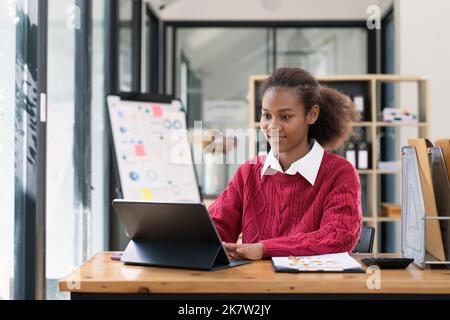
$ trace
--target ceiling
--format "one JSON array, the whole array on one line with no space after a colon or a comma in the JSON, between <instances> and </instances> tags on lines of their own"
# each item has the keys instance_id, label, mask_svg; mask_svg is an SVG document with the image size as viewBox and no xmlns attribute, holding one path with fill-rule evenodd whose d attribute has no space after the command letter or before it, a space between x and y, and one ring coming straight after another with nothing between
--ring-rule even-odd
<instances>
[{"instance_id":1,"label":"ceiling","mask_svg":"<svg viewBox=\"0 0 450 320\"><path fill-rule=\"evenodd\" d=\"M177 20L216 21L224 20L226 21L239 20L244 21L251 20L265 21L276 20L280 21L287 20L364 20L368 17L367 9L372 5L378 6L382 14L389 10L393 4L393 0L317 0L313 1L309 0L146 0L162 20L169 21Z\"/></svg>"}]
</instances>

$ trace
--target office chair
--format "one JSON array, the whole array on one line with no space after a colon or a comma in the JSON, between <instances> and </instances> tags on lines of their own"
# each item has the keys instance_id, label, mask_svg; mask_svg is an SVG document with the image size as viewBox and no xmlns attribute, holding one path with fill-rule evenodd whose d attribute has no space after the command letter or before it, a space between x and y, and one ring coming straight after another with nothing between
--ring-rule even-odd
<instances>
[{"instance_id":1,"label":"office chair","mask_svg":"<svg viewBox=\"0 0 450 320\"><path fill-rule=\"evenodd\" d=\"M372 253L373 249L374 238L375 232L375 228L371 227L362 226L360 237L356 246L353 252L354 253Z\"/></svg>"}]
</instances>

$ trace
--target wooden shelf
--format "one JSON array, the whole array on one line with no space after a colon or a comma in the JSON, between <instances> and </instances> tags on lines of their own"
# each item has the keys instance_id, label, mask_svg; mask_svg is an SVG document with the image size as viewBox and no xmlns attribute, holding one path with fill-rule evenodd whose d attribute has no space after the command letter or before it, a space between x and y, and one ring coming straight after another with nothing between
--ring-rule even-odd
<instances>
[{"instance_id":1,"label":"wooden shelf","mask_svg":"<svg viewBox=\"0 0 450 320\"><path fill-rule=\"evenodd\" d=\"M400 123L394 122L396 123L388 122L354 122L351 124L355 127L370 127L374 126L379 127L426 127L428 124L424 122L410 123ZM256 128L260 128L260 122L254 122L253 126Z\"/></svg>"},{"instance_id":2,"label":"wooden shelf","mask_svg":"<svg viewBox=\"0 0 450 320\"><path fill-rule=\"evenodd\" d=\"M401 169L397 170L376 170L376 173L379 174L399 174L401 173Z\"/></svg>"},{"instance_id":3,"label":"wooden shelf","mask_svg":"<svg viewBox=\"0 0 450 320\"><path fill-rule=\"evenodd\" d=\"M401 218L385 217L380 217L380 186L381 182L380 175L389 174L401 174L401 169L391 170L381 170L377 168L380 143L378 136L380 128L390 127L397 128L417 128L417 134L414 138L427 137L429 128L429 89L428 78L414 75L397 75L365 74L361 75L342 75L317 77L318 82L335 88L345 93L347 88L351 94L360 94L365 97L364 102L366 119L373 119L370 121L352 122L353 127L363 129L370 144L370 155L369 164L373 165L372 169L358 170L359 175L372 178L366 180L364 184L364 201L367 207L365 211L374 215L363 217L363 221L369 223L376 228L374 253L379 253L378 249L383 232L383 226L378 222L386 222L401 221ZM381 105L379 92L381 83L400 83L403 82L416 82L418 88L417 119L421 121L411 122L387 122L378 120L379 110ZM256 91L259 83L267 79L268 75L256 75L249 78L249 128L260 128L259 119L255 119L257 98ZM250 140L250 157L257 155L256 140ZM395 134L398 135L400 130L395 130Z\"/></svg>"},{"instance_id":4,"label":"wooden shelf","mask_svg":"<svg viewBox=\"0 0 450 320\"><path fill-rule=\"evenodd\" d=\"M370 127L374 125L373 122L354 122L351 124L355 127ZM254 127L259 128L260 126L260 122L254 122L253 125Z\"/></svg>"},{"instance_id":5,"label":"wooden shelf","mask_svg":"<svg viewBox=\"0 0 450 320\"><path fill-rule=\"evenodd\" d=\"M363 170L359 169L357 170L359 174L395 174L400 174L401 172L401 170L385 170L371 169L367 169Z\"/></svg>"},{"instance_id":6,"label":"wooden shelf","mask_svg":"<svg viewBox=\"0 0 450 320\"><path fill-rule=\"evenodd\" d=\"M369 122L365 121L366 122L354 122L351 124L355 127L369 127L373 126L373 122Z\"/></svg>"},{"instance_id":7,"label":"wooden shelf","mask_svg":"<svg viewBox=\"0 0 450 320\"><path fill-rule=\"evenodd\" d=\"M401 217L378 217L376 218L378 222L397 222L401 221Z\"/></svg>"},{"instance_id":8,"label":"wooden shelf","mask_svg":"<svg viewBox=\"0 0 450 320\"><path fill-rule=\"evenodd\" d=\"M427 77L412 75L406 75L384 74L361 74L359 75L343 75L323 76L319 76L316 78L320 81L326 82L347 81L367 81L388 82L404 82L402 81L411 82L425 81L429 79ZM259 76L264 77L268 77L264 75Z\"/></svg>"}]
</instances>

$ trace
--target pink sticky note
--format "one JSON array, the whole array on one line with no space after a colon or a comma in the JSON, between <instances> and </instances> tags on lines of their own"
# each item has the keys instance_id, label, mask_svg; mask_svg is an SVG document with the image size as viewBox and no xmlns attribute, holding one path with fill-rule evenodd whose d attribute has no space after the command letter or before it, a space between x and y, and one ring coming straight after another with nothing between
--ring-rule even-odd
<instances>
[{"instance_id":1,"label":"pink sticky note","mask_svg":"<svg viewBox=\"0 0 450 320\"><path fill-rule=\"evenodd\" d=\"M144 145L140 144L136 145L135 146L135 150L136 156L141 157L146 156L145 148Z\"/></svg>"},{"instance_id":2,"label":"pink sticky note","mask_svg":"<svg viewBox=\"0 0 450 320\"><path fill-rule=\"evenodd\" d=\"M161 118L163 116L163 112L161 107L157 105L153 105L152 108L153 113L154 117L159 118Z\"/></svg>"}]
</instances>

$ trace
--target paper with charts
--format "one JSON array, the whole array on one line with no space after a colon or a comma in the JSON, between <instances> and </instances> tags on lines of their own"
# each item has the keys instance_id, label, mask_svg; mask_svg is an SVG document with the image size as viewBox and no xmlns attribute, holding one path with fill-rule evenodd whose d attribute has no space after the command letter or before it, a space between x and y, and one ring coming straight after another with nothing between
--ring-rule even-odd
<instances>
[{"instance_id":1,"label":"paper with charts","mask_svg":"<svg viewBox=\"0 0 450 320\"><path fill-rule=\"evenodd\" d=\"M109 96L108 101L108 108L123 196L127 200L133 200L163 202L192 202L197 203L201 202L191 151L187 130L185 113L179 110L179 105L131 101L124 101L115 96Z\"/></svg>"},{"instance_id":2,"label":"paper with charts","mask_svg":"<svg viewBox=\"0 0 450 320\"><path fill-rule=\"evenodd\" d=\"M301 271L342 271L362 268L360 264L347 253L340 253L310 256L296 257L292 256L288 257L273 257L272 260L276 269L285 270L289 270L289 269Z\"/></svg>"}]
</instances>

